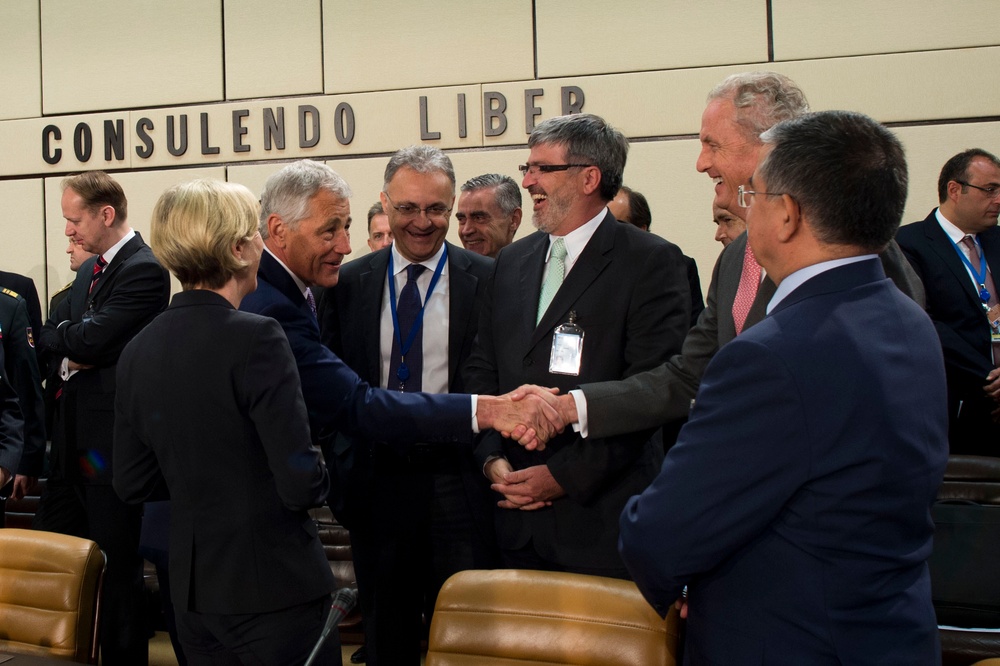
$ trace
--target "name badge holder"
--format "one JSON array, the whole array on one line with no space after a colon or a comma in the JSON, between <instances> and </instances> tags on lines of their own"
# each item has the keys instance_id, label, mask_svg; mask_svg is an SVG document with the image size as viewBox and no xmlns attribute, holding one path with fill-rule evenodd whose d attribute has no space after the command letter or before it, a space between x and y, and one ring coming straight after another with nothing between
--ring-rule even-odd
<instances>
[{"instance_id":1,"label":"name badge holder","mask_svg":"<svg viewBox=\"0 0 1000 666\"><path fill-rule=\"evenodd\" d=\"M549 373L556 374L578 376L580 372L584 334L583 329L576 324L576 312L571 310L568 322L557 327L554 331L550 356Z\"/></svg>"}]
</instances>

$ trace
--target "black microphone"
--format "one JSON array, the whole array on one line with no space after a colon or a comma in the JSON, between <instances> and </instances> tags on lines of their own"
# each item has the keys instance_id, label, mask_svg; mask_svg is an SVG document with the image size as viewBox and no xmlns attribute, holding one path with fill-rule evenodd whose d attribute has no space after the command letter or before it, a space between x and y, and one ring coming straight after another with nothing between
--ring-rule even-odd
<instances>
[{"instance_id":1,"label":"black microphone","mask_svg":"<svg viewBox=\"0 0 1000 666\"><path fill-rule=\"evenodd\" d=\"M357 601L358 594L356 590L349 588L340 588L333 596L329 613L321 633L304 666L312 666L322 647L326 641L332 629L351 612Z\"/></svg>"}]
</instances>

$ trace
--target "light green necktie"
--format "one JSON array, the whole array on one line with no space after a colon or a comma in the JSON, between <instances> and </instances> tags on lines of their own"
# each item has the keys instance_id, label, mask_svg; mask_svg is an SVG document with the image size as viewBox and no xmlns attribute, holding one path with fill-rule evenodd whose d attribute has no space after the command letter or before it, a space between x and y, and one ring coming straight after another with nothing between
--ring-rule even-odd
<instances>
[{"instance_id":1,"label":"light green necktie","mask_svg":"<svg viewBox=\"0 0 1000 666\"><path fill-rule=\"evenodd\" d=\"M563 238L557 238L552 244L549 261L546 267L543 279L536 320L536 325L541 319L562 284L565 273L565 258L567 254Z\"/></svg>"}]
</instances>

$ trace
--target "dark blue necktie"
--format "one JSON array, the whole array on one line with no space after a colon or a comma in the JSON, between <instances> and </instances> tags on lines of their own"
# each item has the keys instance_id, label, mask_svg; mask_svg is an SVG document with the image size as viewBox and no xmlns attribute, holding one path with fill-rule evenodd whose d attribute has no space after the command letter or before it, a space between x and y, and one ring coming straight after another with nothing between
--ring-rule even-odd
<instances>
[{"instance_id":1,"label":"dark blue necktie","mask_svg":"<svg viewBox=\"0 0 1000 666\"><path fill-rule=\"evenodd\" d=\"M417 331L412 344L404 357L401 351L400 338L407 340L421 309L421 302L416 280L425 269L423 265L411 264L406 268L407 280L400 294L397 306L397 312L399 331L394 332L387 385L387 389L405 392L421 392L422 358L422 328Z\"/></svg>"}]
</instances>

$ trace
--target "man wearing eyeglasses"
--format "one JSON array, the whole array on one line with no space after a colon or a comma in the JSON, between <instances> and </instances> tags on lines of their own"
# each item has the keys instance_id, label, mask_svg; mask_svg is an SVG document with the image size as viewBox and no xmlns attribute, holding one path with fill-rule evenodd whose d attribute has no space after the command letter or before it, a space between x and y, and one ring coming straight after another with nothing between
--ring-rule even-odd
<instances>
[{"instance_id":1,"label":"man wearing eyeglasses","mask_svg":"<svg viewBox=\"0 0 1000 666\"><path fill-rule=\"evenodd\" d=\"M324 342L367 382L395 392L465 393L459 370L471 351L483 293L493 260L445 242L457 187L452 162L441 150L428 146L411 146L397 151L388 162L380 197L393 236L393 245L344 265L338 285L324 293L321 316ZM498 564L491 520L492 504L488 487L468 447L419 444L407 450L391 449L356 437L339 439L336 448L354 450L354 466L342 473L350 476L351 540L365 626L367 663L386 666L418 666L420 657L421 615L430 619L438 589L449 576L461 570L493 568Z\"/></svg>"},{"instance_id":2,"label":"man wearing eyeglasses","mask_svg":"<svg viewBox=\"0 0 1000 666\"><path fill-rule=\"evenodd\" d=\"M679 348L689 324L690 296L682 254L674 244L616 220L606 207L620 188L628 149L627 139L602 119L585 113L544 120L529 136L529 161L519 169L534 208L532 222L539 231L510 245L499 254L485 297L475 349L466 367L469 390L496 395L527 383L558 387L563 392L585 382L619 379L662 363ZM492 432L481 435L475 452L500 501L494 516L505 567L563 571L628 578L617 550L617 517L629 495L641 490L654 477L662 458L662 445L650 440L651 431L603 440L585 440L568 430L552 440L544 451L528 451Z\"/></svg>"},{"instance_id":3,"label":"man wearing eyeglasses","mask_svg":"<svg viewBox=\"0 0 1000 666\"><path fill-rule=\"evenodd\" d=\"M922 221L902 227L897 234L897 241L926 286L928 313L934 322L943 347L948 381L950 453L1000 456L1000 338L1000 317L995 270L1000 269L1000 230L997 225L1000 208L1000 163L995 156L981 149L970 149L953 156L942 168L938 182L939 206Z\"/></svg>"},{"instance_id":4,"label":"man wearing eyeglasses","mask_svg":"<svg viewBox=\"0 0 1000 666\"><path fill-rule=\"evenodd\" d=\"M605 437L645 427L655 427L687 416L708 363L723 346L763 319L766 306L775 293L775 284L757 262L744 232L725 248L717 261L708 291L705 309L684 341L682 352L650 372L641 373L620 382L581 383L580 391L554 399L566 423L592 437ZM715 204L745 221L747 213L739 201L739 187L745 187L758 163L763 146L759 135L780 121L803 116L809 109L804 93L795 82L780 73L764 71L735 74L725 79L709 93L707 106L702 116L700 136L701 150L695 167L715 182ZM921 282L893 241L880 255L884 270L900 290L922 305L924 298ZM552 399L550 394L536 390L536 395Z\"/></svg>"}]
</instances>

